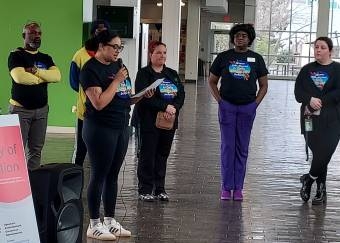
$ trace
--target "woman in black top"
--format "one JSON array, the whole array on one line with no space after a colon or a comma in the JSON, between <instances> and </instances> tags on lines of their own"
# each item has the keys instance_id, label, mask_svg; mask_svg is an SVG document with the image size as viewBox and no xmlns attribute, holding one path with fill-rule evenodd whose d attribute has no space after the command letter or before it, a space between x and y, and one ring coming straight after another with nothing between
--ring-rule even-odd
<instances>
[{"instance_id":1,"label":"woman in black top","mask_svg":"<svg viewBox=\"0 0 340 243\"><path fill-rule=\"evenodd\" d=\"M218 103L218 114L221 136L221 200L232 200L243 201L243 189L248 159L248 154L252 128L256 115L257 108L267 93L268 85L268 72L263 57L259 54L251 50L250 47L255 39L256 35L254 27L250 24L237 24L231 28L229 35L234 47L218 54L211 66L209 77L209 88L213 96Z\"/></svg>"},{"instance_id":2,"label":"woman in black top","mask_svg":"<svg viewBox=\"0 0 340 243\"><path fill-rule=\"evenodd\" d=\"M126 67L121 64L118 60L118 56L123 48L121 41L118 35L107 31L103 31L96 37L98 44L98 49L94 58L91 58L84 66L80 74L80 82L86 94L86 109L83 130L83 138L88 150L91 167L91 171L87 195L90 219L90 223L87 232L87 237L103 240L115 240L119 236L130 236L131 232L123 228L114 218L117 193L117 183L119 171L124 160L128 145L129 135L128 129L130 105L136 102L141 98L130 99L131 83ZM99 211L101 200L103 200L104 210L104 221L102 225L100 218ZM146 96L151 96L153 92L148 92Z\"/></svg>"},{"instance_id":3,"label":"woman in black top","mask_svg":"<svg viewBox=\"0 0 340 243\"><path fill-rule=\"evenodd\" d=\"M340 135L340 64L336 62L332 61L331 54L333 48L333 44L330 38L326 37L318 37L314 44L314 51L315 61L304 66L301 70L296 80L295 87L295 95L297 102L302 103L300 112L301 122L301 132L305 135L306 143L313 153L313 157L309 173L302 175L300 179L302 186L300 194L303 201L308 201L310 197L311 188L315 179L317 183L317 191L315 196L312 201L312 204L322 204L326 199L326 185L327 167L339 141Z\"/></svg>"},{"instance_id":4,"label":"woman in black top","mask_svg":"<svg viewBox=\"0 0 340 243\"><path fill-rule=\"evenodd\" d=\"M172 143L178 124L178 119L179 111L183 105L185 96L184 88L176 71L165 66L166 56L166 45L159 41L150 43L149 48L150 64L139 70L137 74L135 86L137 92L148 86L158 79L164 78L163 82L158 86L153 97L149 99L142 100L138 105L138 114L140 122L140 127L141 145L137 171L139 192L139 199L145 201L152 201L156 198L163 201L168 201L169 198L165 190L165 180L167 159L170 153ZM170 130L159 129L155 125L157 113L164 110L166 119L170 119L173 115L175 117L174 127Z\"/></svg>"}]
</instances>

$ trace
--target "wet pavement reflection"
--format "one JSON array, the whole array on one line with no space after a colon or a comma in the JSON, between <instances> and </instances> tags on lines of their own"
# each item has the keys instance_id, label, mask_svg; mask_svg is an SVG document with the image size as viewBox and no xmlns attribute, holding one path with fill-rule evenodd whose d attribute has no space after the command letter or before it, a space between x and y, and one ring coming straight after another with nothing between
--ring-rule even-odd
<instances>
[{"instance_id":1,"label":"wet pavement reflection","mask_svg":"<svg viewBox=\"0 0 340 243\"><path fill-rule=\"evenodd\" d=\"M210 95L205 81L201 80L196 84L185 84L186 94L186 101L180 117L179 126L168 162L166 184L167 191L170 197L170 202L138 202L136 171L137 164L135 138L132 136L125 162L120 174L120 193L117 203L116 218L124 227L132 232L132 238L121 238L115 242L155 243L170 242L186 243L199 242L219 243L226 242L234 243L259 242L340 242L340 183L339 150L335 153L329 166L328 183L328 200L326 205L316 206L301 201L299 194L300 187L299 176L309 170L309 162L305 161L304 141L299 129L299 107L294 98L294 82L290 81L270 80L268 93L258 110L252 134L243 202L229 201L219 201L220 187L220 138L217 117L217 104ZM88 160L85 165L85 185L83 199L85 209L83 242L92 243L103 242L86 238L86 230L89 222L85 197L89 171Z\"/></svg>"}]
</instances>

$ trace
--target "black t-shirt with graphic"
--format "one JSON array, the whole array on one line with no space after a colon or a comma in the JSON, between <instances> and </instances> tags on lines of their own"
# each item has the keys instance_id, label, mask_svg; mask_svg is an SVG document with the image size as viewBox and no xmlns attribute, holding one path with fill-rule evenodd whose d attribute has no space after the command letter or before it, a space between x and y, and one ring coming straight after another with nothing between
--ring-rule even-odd
<instances>
[{"instance_id":1,"label":"black t-shirt with graphic","mask_svg":"<svg viewBox=\"0 0 340 243\"><path fill-rule=\"evenodd\" d=\"M319 128L340 127L340 64L334 61L327 65L322 65L315 61L304 66L300 71L296 79L295 88L294 92L296 100L302 104L300 109L301 131L304 134L304 116L305 106L309 105L311 97L313 97L321 99L322 105L320 115L316 116L313 116L313 130L315 131L319 129Z\"/></svg>"},{"instance_id":2,"label":"black t-shirt with graphic","mask_svg":"<svg viewBox=\"0 0 340 243\"><path fill-rule=\"evenodd\" d=\"M156 91L156 95L157 95L166 102L170 103L170 105L177 95L178 89L174 82L168 78L162 73L159 73L159 75L156 74L155 76L159 76L156 78L161 79L159 78L164 78L163 82L157 87Z\"/></svg>"},{"instance_id":3,"label":"black t-shirt with graphic","mask_svg":"<svg viewBox=\"0 0 340 243\"><path fill-rule=\"evenodd\" d=\"M230 49L219 54L214 61L210 69L210 72L215 75L221 77L221 81L220 94L223 99L234 104L247 104L252 102L256 99L257 85L257 79L269 74L262 56L250 50L243 52L237 52L233 49Z\"/></svg>"},{"instance_id":4,"label":"black t-shirt with graphic","mask_svg":"<svg viewBox=\"0 0 340 243\"><path fill-rule=\"evenodd\" d=\"M104 124L116 129L120 129L128 126L129 121L130 117L130 106L131 84L131 79L126 79L125 81L121 82L114 97L110 103L100 111L96 110L87 96L85 105L86 107L85 118L89 119L94 120L100 124ZM96 58L91 58L84 66L80 73L80 82L84 90L90 87L101 87L104 92L111 83L119 69L118 63L117 62L106 65L100 62Z\"/></svg>"},{"instance_id":5,"label":"black t-shirt with graphic","mask_svg":"<svg viewBox=\"0 0 340 243\"><path fill-rule=\"evenodd\" d=\"M150 131L156 129L155 124L157 112L161 111L165 111L168 105L172 105L177 109L176 116L174 125L174 129L176 129L178 125L178 120L179 112L184 103L185 95L184 87L181 82L180 78L175 70L169 68L164 65L162 72L155 72L150 65L142 68L137 72L135 84L136 92L140 92L142 90L147 87L158 79L164 79L162 83L157 87L155 93L152 97L147 99L143 99L137 104L138 110L138 114L140 121L141 131Z\"/></svg>"},{"instance_id":6,"label":"black t-shirt with graphic","mask_svg":"<svg viewBox=\"0 0 340 243\"><path fill-rule=\"evenodd\" d=\"M48 95L47 84L46 82L35 85L28 85L16 83L12 78L12 91L11 89L12 99L21 104L24 108L29 109L36 109L44 107L48 102ZM49 55L39 52L35 53L31 53L24 50L24 49L20 47L11 52L8 58L8 65L9 71L15 68L20 67L27 68L35 66L40 69L46 70L55 65L52 59Z\"/></svg>"},{"instance_id":7,"label":"black t-shirt with graphic","mask_svg":"<svg viewBox=\"0 0 340 243\"><path fill-rule=\"evenodd\" d=\"M316 98L316 96L320 95L325 86L329 81L334 79L338 77L334 74L334 70L338 70L336 69L340 67L334 62L328 65L322 65L316 62L312 62L303 67L300 72L297 78L297 81L301 80L309 82L311 85L316 87L319 91L314 94Z\"/></svg>"},{"instance_id":8,"label":"black t-shirt with graphic","mask_svg":"<svg viewBox=\"0 0 340 243\"><path fill-rule=\"evenodd\" d=\"M311 79L318 89L322 91L325 85L328 81L329 79L329 75L327 71L328 70L318 70L320 71L315 71L310 73L310 77Z\"/></svg>"}]
</instances>

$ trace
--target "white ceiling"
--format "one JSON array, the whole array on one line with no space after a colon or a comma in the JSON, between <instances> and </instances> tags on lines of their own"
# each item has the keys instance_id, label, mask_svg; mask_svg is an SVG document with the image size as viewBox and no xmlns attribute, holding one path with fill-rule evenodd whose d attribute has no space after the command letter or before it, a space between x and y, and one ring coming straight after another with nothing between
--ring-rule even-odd
<instances>
[{"instance_id":1,"label":"white ceiling","mask_svg":"<svg viewBox=\"0 0 340 243\"><path fill-rule=\"evenodd\" d=\"M141 0L141 4L143 5L144 4L150 4L154 3L155 4L160 1L163 1L161 0ZM186 3L189 1L187 0L181 0Z\"/></svg>"},{"instance_id":2,"label":"white ceiling","mask_svg":"<svg viewBox=\"0 0 340 243\"><path fill-rule=\"evenodd\" d=\"M206 4L206 0L201 0L201 7L202 11L212 13L222 14L221 13L218 8L214 9L215 8L207 8L205 2ZM245 0L228 0L229 9L236 5L244 5ZM157 2L161 1L163 0L141 0L141 4L142 6L145 4L149 5L150 4L155 4L155 6ZM181 0L186 3L191 0ZM186 5L187 7L187 4Z\"/></svg>"}]
</instances>

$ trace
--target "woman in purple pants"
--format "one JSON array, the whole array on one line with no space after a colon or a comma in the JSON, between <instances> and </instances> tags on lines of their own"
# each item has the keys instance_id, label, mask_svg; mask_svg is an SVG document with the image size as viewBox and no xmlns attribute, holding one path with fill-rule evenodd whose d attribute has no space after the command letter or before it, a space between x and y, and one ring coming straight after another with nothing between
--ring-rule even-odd
<instances>
[{"instance_id":1,"label":"woman in purple pants","mask_svg":"<svg viewBox=\"0 0 340 243\"><path fill-rule=\"evenodd\" d=\"M231 29L229 35L234 48L223 52L218 55L214 61L210 69L209 84L210 91L218 103L219 109L218 113L221 133L221 175L222 179L221 188L221 200L228 200L232 199L240 201L244 199L242 193L246 169L246 165L251 131L256 112L257 107L265 96L268 86L268 81L267 77L268 71L261 55L248 49L255 38L255 31L252 25L248 24L238 24ZM221 77L221 85L219 90L217 85ZM257 81L259 85L259 90L257 90Z\"/></svg>"}]
</instances>

